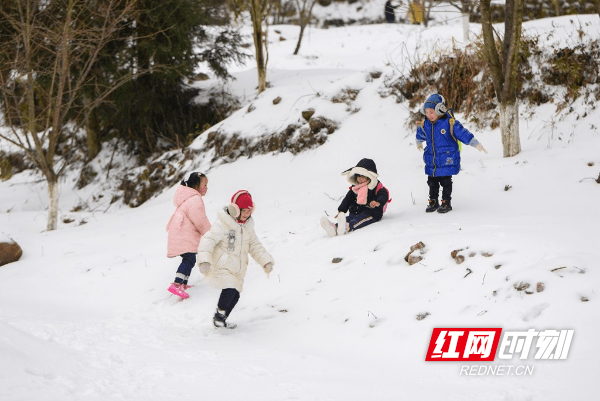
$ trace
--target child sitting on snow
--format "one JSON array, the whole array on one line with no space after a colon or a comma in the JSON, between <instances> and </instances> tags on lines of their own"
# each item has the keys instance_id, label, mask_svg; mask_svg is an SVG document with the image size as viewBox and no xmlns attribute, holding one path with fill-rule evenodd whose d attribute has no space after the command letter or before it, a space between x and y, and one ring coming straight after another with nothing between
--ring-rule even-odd
<instances>
[{"instance_id":1,"label":"child sitting on snow","mask_svg":"<svg viewBox=\"0 0 600 401\"><path fill-rule=\"evenodd\" d=\"M321 225L328 235L332 236L341 235L354 230L365 227L381 219L389 201L390 201L388 191L379 181L375 162L373 160L364 158L358 162L356 166L347 170L342 173L352 185L338 208L338 214L336 214L337 224L330 222L328 218L324 216L321 220ZM344 214L349 211L348 217Z\"/></svg>"}]
</instances>

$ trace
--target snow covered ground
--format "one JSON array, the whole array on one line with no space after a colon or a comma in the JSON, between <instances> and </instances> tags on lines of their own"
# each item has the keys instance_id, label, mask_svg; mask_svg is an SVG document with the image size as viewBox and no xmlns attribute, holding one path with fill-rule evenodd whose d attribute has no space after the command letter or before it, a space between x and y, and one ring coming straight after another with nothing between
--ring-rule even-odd
<instances>
[{"instance_id":1,"label":"snow covered ground","mask_svg":"<svg viewBox=\"0 0 600 401\"><path fill-rule=\"evenodd\" d=\"M421 155L414 145L414 133L406 128L407 106L379 95L385 77L400 73L432 46L442 48L463 37L460 23L428 28L396 24L308 30L299 56L292 56L298 27L272 26L269 79L272 87L255 99L255 71L250 64L236 68L237 81L228 85L257 107L250 114L245 107L213 129L254 137L301 120L300 112L307 107L341 124L322 147L293 156L289 153L253 157L210 168L209 156L194 161L189 170L209 171L209 190L205 200L210 221L238 189L248 189L256 200L256 232L277 262L269 279L252 261L240 302L229 319L239 324L237 330L215 330L211 322L219 292L203 282L197 269L192 273L190 298L180 302L166 291L180 260L166 258L166 224L174 208L171 204L175 186L136 209L114 208L79 213L70 212L83 195L72 190L70 181L62 184L60 209L85 225L60 223L59 231L45 232L47 196L38 176L26 172L0 183L0 234L16 240L25 251L20 261L0 267L0 400L401 400L594 400L600 390L597 378L598 289L598 238L600 185L594 181L600 172L600 116L580 100L573 105L577 112L554 118L556 105L546 104L520 120L522 153L512 158L503 158L499 131L477 131L464 122L489 151L487 156L468 146L462 150L462 171L454 178L453 211L445 215L424 212L428 190ZM505 331L575 330L567 360L536 360L533 356L488 362L425 362L433 328L501 328ZM393 200L381 222L342 237L328 238L318 223L323 214L333 215L348 186L340 173L365 157L374 159ZM596 14L525 23L525 30L553 33L546 40L569 41L580 26L592 37L600 36L600 22ZM466 375L463 366L511 366L511 374ZM409 266L403 258L419 240L426 244L422 262ZM330 101L345 88L361 89L357 99L349 105ZM449 254L459 248L466 261L459 265ZM369 71L383 71L382 78L368 80ZM530 294L514 288L528 282ZM206 134L192 145L201 148ZM279 42L275 29L289 40ZM537 293L537 283L543 283L545 290ZM271 103L279 95L282 103Z\"/></svg>"}]
</instances>

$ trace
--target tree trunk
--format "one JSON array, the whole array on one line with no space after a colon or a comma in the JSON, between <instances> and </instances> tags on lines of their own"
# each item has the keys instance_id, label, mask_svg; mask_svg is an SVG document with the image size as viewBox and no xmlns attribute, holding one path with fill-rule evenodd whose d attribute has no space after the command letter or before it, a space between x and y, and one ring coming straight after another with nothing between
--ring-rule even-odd
<instances>
[{"instance_id":1,"label":"tree trunk","mask_svg":"<svg viewBox=\"0 0 600 401\"><path fill-rule=\"evenodd\" d=\"M470 13L466 12L462 12L461 15L462 19L463 33L463 38L465 42L468 42L470 38L469 37L469 29Z\"/></svg>"},{"instance_id":2,"label":"tree trunk","mask_svg":"<svg viewBox=\"0 0 600 401\"><path fill-rule=\"evenodd\" d=\"M600 0L595 0L595 2L596 10L599 16L600 16Z\"/></svg>"},{"instance_id":3,"label":"tree trunk","mask_svg":"<svg viewBox=\"0 0 600 401\"><path fill-rule=\"evenodd\" d=\"M560 1L558 0L553 0L554 5L555 9L556 16L559 16L560 14ZM598 0L596 1L600 1L600 0Z\"/></svg>"},{"instance_id":4,"label":"tree trunk","mask_svg":"<svg viewBox=\"0 0 600 401\"><path fill-rule=\"evenodd\" d=\"M503 152L503 157L511 157L521 153L521 148L519 132L519 115L518 100L513 103L500 103L499 108L500 126L502 138Z\"/></svg>"},{"instance_id":5,"label":"tree trunk","mask_svg":"<svg viewBox=\"0 0 600 401\"><path fill-rule=\"evenodd\" d=\"M305 29L305 25L301 23L299 36L298 41L295 50L293 54L296 55L298 54L300 48L303 35Z\"/></svg>"},{"instance_id":6,"label":"tree trunk","mask_svg":"<svg viewBox=\"0 0 600 401\"><path fill-rule=\"evenodd\" d=\"M263 36L262 25L262 14L260 8L260 2L253 0L250 9L251 18L253 26L253 35L255 47L258 79L258 94L262 93L266 88L266 64L265 60Z\"/></svg>"},{"instance_id":7,"label":"tree trunk","mask_svg":"<svg viewBox=\"0 0 600 401\"><path fill-rule=\"evenodd\" d=\"M101 148L98 131L98 124L96 115L95 110L90 107L90 101L88 97L84 95L83 101L85 109L85 120L86 138L87 152L88 160L93 160L99 153Z\"/></svg>"},{"instance_id":8,"label":"tree trunk","mask_svg":"<svg viewBox=\"0 0 600 401\"><path fill-rule=\"evenodd\" d=\"M482 34L484 41L484 53L488 63L492 77L495 91L499 106L500 124L504 157L511 157L517 155L521 150L519 134L518 116L517 81L518 49L521 38L521 32L523 12L523 0L506 0L505 7L505 32L501 56L498 54L491 21L490 0L481 0L482 28Z\"/></svg>"},{"instance_id":9,"label":"tree trunk","mask_svg":"<svg viewBox=\"0 0 600 401\"><path fill-rule=\"evenodd\" d=\"M430 7L431 7L430 3L428 4L425 0L421 0L420 3L422 10L422 22L424 27L428 27L429 18L430 14Z\"/></svg>"},{"instance_id":10,"label":"tree trunk","mask_svg":"<svg viewBox=\"0 0 600 401\"><path fill-rule=\"evenodd\" d=\"M296 0L295 5L298 11L299 22L300 28L300 32L296 48L293 54L296 55L298 54L301 44L303 36L304 31L307 25L309 25L311 20L312 15L312 11L317 1L318 0L308 0L300 1Z\"/></svg>"},{"instance_id":11,"label":"tree trunk","mask_svg":"<svg viewBox=\"0 0 600 401\"><path fill-rule=\"evenodd\" d=\"M499 102L502 102L503 74L502 65L500 61L500 57L496 49L496 44L492 25L490 5L490 0L481 0L482 30L482 34L484 42L484 55L487 61L491 74L495 92Z\"/></svg>"},{"instance_id":12,"label":"tree trunk","mask_svg":"<svg viewBox=\"0 0 600 401\"><path fill-rule=\"evenodd\" d=\"M55 177L54 179L47 178L48 192L48 197L49 201L48 210L47 231L57 230L58 214L58 202L59 198L58 191L58 181Z\"/></svg>"}]
</instances>

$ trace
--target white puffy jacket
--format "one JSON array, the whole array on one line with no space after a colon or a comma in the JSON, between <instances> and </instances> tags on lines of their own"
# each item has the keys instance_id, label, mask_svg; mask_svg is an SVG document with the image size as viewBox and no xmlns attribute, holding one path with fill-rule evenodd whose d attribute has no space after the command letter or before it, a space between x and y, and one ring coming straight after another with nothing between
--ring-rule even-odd
<instances>
[{"instance_id":1,"label":"white puffy jacket","mask_svg":"<svg viewBox=\"0 0 600 401\"><path fill-rule=\"evenodd\" d=\"M197 265L207 261L211 266L210 271L206 274L206 278L212 286L219 289L234 288L241 292L249 261L248 254L260 265L264 268L267 263L275 264L272 256L266 251L256 235L254 229L254 221L251 216L242 226L224 209L218 212L216 220L209 231L203 235L200 241L197 257Z\"/></svg>"}]
</instances>

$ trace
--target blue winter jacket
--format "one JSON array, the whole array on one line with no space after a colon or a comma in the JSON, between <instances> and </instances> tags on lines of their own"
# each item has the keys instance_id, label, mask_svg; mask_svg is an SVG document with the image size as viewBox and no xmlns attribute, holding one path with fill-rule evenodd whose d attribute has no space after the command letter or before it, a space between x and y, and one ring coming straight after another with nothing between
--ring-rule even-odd
<instances>
[{"instance_id":1,"label":"blue winter jacket","mask_svg":"<svg viewBox=\"0 0 600 401\"><path fill-rule=\"evenodd\" d=\"M460 154L457 140L470 145L476 144L477 142L473 134L463 127L459 121L455 120L453 128L453 136L450 130L449 113L453 113L450 108L449 111L432 123L426 118L423 125L417 128L416 138L417 142L426 142L423 157L425 164L425 173L429 176L435 177L456 175L460 170Z\"/></svg>"}]
</instances>

